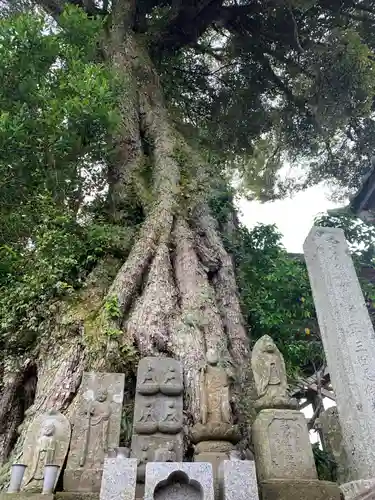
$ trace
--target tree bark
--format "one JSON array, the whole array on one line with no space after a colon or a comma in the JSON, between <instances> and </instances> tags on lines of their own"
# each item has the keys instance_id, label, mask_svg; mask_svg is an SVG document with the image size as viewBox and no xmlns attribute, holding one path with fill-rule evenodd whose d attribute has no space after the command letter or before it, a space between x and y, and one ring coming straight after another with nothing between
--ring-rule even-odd
<instances>
[{"instance_id":1,"label":"tree bark","mask_svg":"<svg viewBox=\"0 0 375 500\"><path fill-rule=\"evenodd\" d=\"M167 355L179 359L183 364L185 383L185 414L190 425L199 418L199 371L205 358L205 351L209 348L217 349L224 365L230 366L234 372L244 372L249 359L249 343L242 319L231 258L224 249L216 224L207 207L207 196L197 195L188 206L184 194L185 185L180 184L181 166L176 158L176 149L188 146L171 124L157 74L145 49L130 32L122 34L123 25L115 22L108 56L116 69L121 72L127 83L125 94L120 106L122 121L116 141L115 153L108 174L111 217L119 223L124 206L136 195L143 206L145 220L126 260L119 265L114 263L115 275L112 281L103 282L99 294L91 283L75 310L69 309L55 324L53 331L41 339L34 355L37 374L37 382L33 403L24 415L19 437L12 453L12 462L20 457L28 425L35 416L51 408L61 411L72 418L74 411L74 398L78 390L83 370L122 371L131 374L135 368L135 359L128 356L131 349L139 356ZM140 193L135 180L146 160L152 165L152 183L147 201ZM118 302L119 314L109 318L106 304L109 300ZM236 383L240 387L243 373L237 373ZM132 377L128 377L126 384L128 390ZM3 390L2 402L8 392ZM109 330L118 334L109 336Z\"/></svg>"}]
</instances>

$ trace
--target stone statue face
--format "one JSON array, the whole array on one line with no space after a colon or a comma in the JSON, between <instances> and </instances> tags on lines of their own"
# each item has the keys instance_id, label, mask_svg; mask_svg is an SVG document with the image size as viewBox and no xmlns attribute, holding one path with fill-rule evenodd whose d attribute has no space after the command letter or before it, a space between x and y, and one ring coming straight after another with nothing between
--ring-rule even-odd
<instances>
[{"instance_id":1,"label":"stone statue face","mask_svg":"<svg viewBox=\"0 0 375 500\"><path fill-rule=\"evenodd\" d=\"M168 451L173 451L174 449L174 447L173 443L169 442L167 446Z\"/></svg>"},{"instance_id":2,"label":"stone statue face","mask_svg":"<svg viewBox=\"0 0 375 500\"><path fill-rule=\"evenodd\" d=\"M52 422L48 422L43 425L42 434L45 436L50 436L54 435L55 431L55 426Z\"/></svg>"},{"instance_id":3,"label":"stone statue face","mask_svg":"<svg viewBox=\"0 0 375 500\"><path fill-rule=\"evenodd\" d=\"M98 402L102 402L106 401L107 397L107 391L105 390L99 390L97 393L97 394L96 398Z\"/></svg>"},{"instance_id":4,"label":"stone statue face","mask_svg":"<svg viewBox=\"0 0 375 500\"><path fill-rule=\"evenodd\" d=\"M206 353L206 358L207 362L211 365L217 365L218 363L218 356L217 352L213 349L208 349Z\"/></svg>"},{"instance_id":5,"label":"stone statue face","mask_svg":"<svg viewBox=\"0 0 375 500\"><path fill-rule=\"evenodd\" d=\"M272 353L276 352L275 351L275 347L273 343L269 342L267 342L265 346L265 352Z\"/></svg>"}]
</instances>

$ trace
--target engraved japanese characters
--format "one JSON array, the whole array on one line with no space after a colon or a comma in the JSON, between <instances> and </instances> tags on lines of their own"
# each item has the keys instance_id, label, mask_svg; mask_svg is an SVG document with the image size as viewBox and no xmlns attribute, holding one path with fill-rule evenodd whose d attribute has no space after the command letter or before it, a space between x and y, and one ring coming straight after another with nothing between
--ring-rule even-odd
<instances>
[{"instance_id":1,"label":"engraved japanese characters","mask_svg":"<svg viewBox=\"0 0 375 500\"><path fill-rule=\"evenodd\" d=\"M23 480L23 485L22 489L34 489L40 492L42 488L44 475L44 467L51 464L58 465L61 471L69 447L71 432L71 427L69 422L66 417L57 411L52 410L35 418L28 428L23 450L23 461L27 466Z\"/></svg>"},{"instance_id":2,"label":"engraved japanese characters","mask_svg":"<svg viewBox=\"0 0 375 500\"><path fill-rule=\"evenodd\" d=\"M183 423L183 376L181 364L176 360L169 358L146 357L141 360L138 367L134 417L134 424L131 449L131 456L138 459L137 480L140 482L144 481L145 468L147 463L153 461L167 462L182 461L183 455L183 437L182 433Z\"/></svg>"}]
</instances>

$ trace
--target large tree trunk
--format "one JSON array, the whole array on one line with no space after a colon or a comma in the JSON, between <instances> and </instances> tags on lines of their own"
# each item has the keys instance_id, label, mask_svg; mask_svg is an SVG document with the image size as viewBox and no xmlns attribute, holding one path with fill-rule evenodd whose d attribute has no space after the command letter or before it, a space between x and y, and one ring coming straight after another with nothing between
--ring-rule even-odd
<instances>
[{"instance_id":1,"label":"large tree trunk","mask_svg":"<svg viewBox=\"0 0 375 500\"><path fill-rule=\"evenodd\" d=\"M243 387L249 355L248 339L242 320L231 258L224 249L216 224L208 209L208 198L201 192L209 188L208 184L196 194L193 187L206 180L199 158L172 126L163 99L157 74L144 48L128 33L123 33L124 24L114 22L108 56L126 82L124 97L121 103L122 123L116 142L116 149L108 174L111 217L119 224L131 200L142 204L145 220L124 263L103 261L90 278L85 291L76 305L64 304L55 314L47 335L41 339L32 355L34 370L31 374L36 382L32 406L20 408L16 423L11 427L0 417L0 429L6 442L5 459L17 437L15 428L23 421L11 460L16 460L20 455L28 424L37 415L53 407L71 416L74 410L74 397L79 387L83 370L121 371L127 374L126 390L130 395L135 365L139 356L166 354L182 361L185 379L185 412L188 424L197 421L199 412L198 374L208 348L218 349L223 364L230 365L237 377L237 388ZM7 411L17 404L15 394L26 381L24 363L3 388L1 406L8 397ZM152 169L152 179L147 197L138 181L146 162ZM183 186L180 178L182 168L192 176ZM107 305L116 303L116 314L110 314Z\"/></svg>"}]
</instances>

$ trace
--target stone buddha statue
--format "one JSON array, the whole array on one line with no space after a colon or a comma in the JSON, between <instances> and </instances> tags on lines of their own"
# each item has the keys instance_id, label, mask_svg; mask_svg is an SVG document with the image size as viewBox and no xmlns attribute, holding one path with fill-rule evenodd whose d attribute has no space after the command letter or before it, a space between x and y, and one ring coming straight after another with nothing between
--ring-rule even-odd
<instances>
[{"instance_id":1,"label":"stone buddha statue","mask_svg":"<svg viewBox=\"0 0 375 500\"><path fill-rule=\"evenodd\" d=\"M230 389L231 374L224 368L219 365L219 359L217 351L213 349L208 349L206 353L206 361L205 365L200 371L200 421L193 428L191 433L193 442L197 442L212 439L237 442L238 438L238 430L236 426L232 424L232 417Z\"/></svg>"},{"instance_id":2,"label":"stone buddha statue","mask_svg":"<svg viewBox=\"0 0 375 500\"><path fill-rule=\"evenodd\" d=\"M53 422L47 420L43 425L39 439L37 441L32 460L27 480L23 486L27 486L32 480L43 481L44 475L44 469L45 465L54 464L54 460L56 448L55 426Z\"/></svg>"},{"instance_id":3,"label":"stone buddha statue","mask_svg":"<svg viewBox=\"0 0 375 500\"><path fill-rule=\"evenodd\" d=\"M108 441L109 421L111 412L108 400L108 395L106 390L98 390L94 401L89 401L85 410L82 416L86 419L84 446L81 454L79 463L80 467L95 467L100 459L101 454L100 453L108 451Z\"/></svg>"},{"instance_id":4,"label":"stone buddha statue","mask_svg":"<svg viewBox=\"0 0 375 500\"><path fill-rule=\"evenodd\" d=\"M229 378L225 370L217 365L219 360L216 350L208 349L206 356L206 363L205 367L201 369L200 378L200 387L201 409L200 413L201 423L204 425L212 423L231 423L231 413L229 387Z\"/></svg>"},{"instance_id":5,"label":"stone buddha statue","mask_svg":"<svg viewBox=\"0 0 375 500\"><path fill-rule=\"evenodd\" d=\"M258 397L253 406L258 410L270 408L297 408L297 402L289 397L285 363L282 355L270 336L264 334L256 343L252 352L251 364Z\"/></svg>"}]
</instances>

